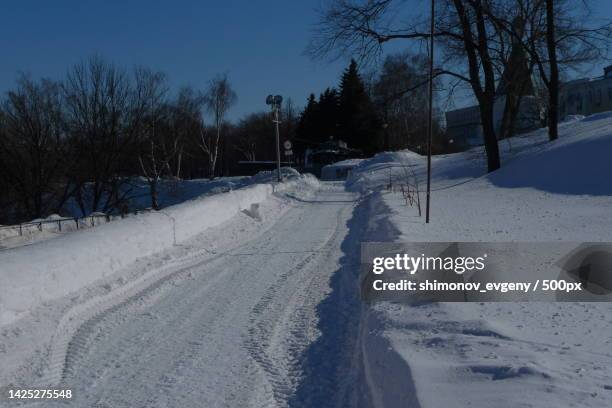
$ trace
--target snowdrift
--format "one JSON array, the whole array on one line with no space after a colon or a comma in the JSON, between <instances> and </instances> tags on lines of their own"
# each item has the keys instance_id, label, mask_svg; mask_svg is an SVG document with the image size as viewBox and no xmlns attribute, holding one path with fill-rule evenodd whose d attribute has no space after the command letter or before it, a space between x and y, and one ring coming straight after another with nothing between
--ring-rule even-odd
<instances>
[{"instance_id":1,"label":"snowdrift","mask_svg":"<svg viewBox=\"0 0 612 408\"><path fill-rule=\"evenodd\" d=\"M489 181L500 188L531 188L556 194L567 195L608 196L612 195L612 184L608 181L612 173L612 132L610 130L597 134L585 135L581 138L573 138L569 144L563 139L542 151L529 152L507 166L502 168L488 176Z\"/></svg>"},{"instance_id":2,"label":"snowdrift","mask_svg":"<svg viewBox=\"0 0 612 408\"><path fill-rule=\"evenodd\" d=\"M299 184L316 185L317 181L312 175L297 176L281 184L256 184L236 190L196 199L155 212L143 214L100 226L94 229L78 231L58 238L0 253L0 325L8 323L18 318L23 313L47 301L59 298L112 274L138 259L166 249L207 229L227 221L241 211L250 209L251 205L264 201L274 193L293 188Z\"/></svg>"},{"instance_id":3,"label":"snowdrift","mask_svg":"<svg viewBox=\"0 0 612 408\"><path fill-rule=\"evenodd\" d=\"M486 157L483 146L459 153L432 156L432 191L451 189L455 192L463 190L463 183L467 183L466 190L478 185L500 187L500 191L526 189L532 189L560 195L607 196L612 195L612 185L606 181L612 173L612 111L586 117L572 117L559 124L560 138L552 143L548 141L547 129L541 129L498 142L503 167L492 173L486 173ZM356 191L378 190L386 186L390 180L397 181L418 178L420 190L424 190L426 177L426 157L407 150L392 152L384 152L362 161L354 167L347 180L347 187Z\"/></svg>"},{"instance_id":4,"label":"snowdrift","mask_svg":"<svg viewBox=\"0 0 612 408\"><path fill-rule=\"evenodd\" d=\"M368 388L373 400L380 406L461 407L521 406L546 407L586 406L597 407L612 406L612 376L606 368L611 365L610 344L612 340L611 304L607 302L426 303L412 306L389 302L378 302L364 312L361 343ZM612 112L585 117L570 118L559 126L559 139L549 143L546 128L501 141L502 168L492 173L486 173L486 158L481 147L464 152L433 157L431 223L426 225L415 207L408 206L401 193L388 188L389 182L404 183L411 177L418 177L421 192L425 191L426 158L408 151L382 153L364 161L354 169L346 185L356 191L371 192L373 224L365 236L369 241L462 242L474 241L521 242L565 242L571 247L581 242L612 242ZM517 259L516 263L534 259L532 255ZM533 262L536 271L543 263ZM401 385L392 379L402 378Z\"/></svg>"},{"instance_id":5,"label":"snowdrift","mask_svg":"<svg viewBox=\"0 0 612 408\"><path fill-rule=\"evenodd\" d=\"M321 170L321 180L345 180L350 175L353 168L359 164L364 159L350 159L338 162L328 165L324 166Z\"/></svg>"},{"instance_id":6,"label":"snowdrift","mask_svg":"<svg viewBox=\"0 0 612 408\"><path fill-rule=\"evenodd\" d=\"M60 235L106 222L107 215L113 221L120 217L116 214L105 214L100 206L99 211L82 213L81 207L71 198L62 209L63 217L57 214L53 214L43 219L38 219L0 229L0 250L32 244L39 241L54 238ZM169 179L160 180L158 186L158 203L161 209L176 205L194 199L239 189L256 184L276 182L277 178L276 171L263 171L251 176L220 177L213 179L193 179L189 180ZM127 183L119 188L129 204L128 213L150 210L151 204L149 185L144 177L131 177ZM294 168L284 167L281 169L284 179L297 178L299 174ZM76 223L70 218L80 218L78 229ZM56 221L64 218L60 226ZM43 224L36 224L42 220Z\"/></svg>"}]
</instances>

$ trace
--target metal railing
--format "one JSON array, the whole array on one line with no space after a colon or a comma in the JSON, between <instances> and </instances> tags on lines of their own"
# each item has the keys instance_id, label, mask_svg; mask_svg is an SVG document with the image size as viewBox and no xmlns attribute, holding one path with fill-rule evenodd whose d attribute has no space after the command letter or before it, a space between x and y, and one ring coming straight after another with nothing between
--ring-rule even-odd
<instances>
[{"instance_id":1,"label":"metal railing","mask_svg":"<svg viewBox=\"0 0 612 408\"><path fill-rule=\"evenodd\" d=\"M94 227L100 224L100 220L104 220L105 222L109 222L119 218L124 218L124 216L104 214L105 213L95 213L82 217L65 217L50 219L39 220L21 223L13 225L4 226L0 226L0 231L14 231L14 234L9 235L1 234L0 239L7 238L11 236L21 236L35 232L41 232L46 229L45 226L49 225L57 228L52 228L47 230L61 232L66 230L67 224L77 230L84 228ZM74 229L68 228L70 230Z\"/></svg>"}]
</instances>

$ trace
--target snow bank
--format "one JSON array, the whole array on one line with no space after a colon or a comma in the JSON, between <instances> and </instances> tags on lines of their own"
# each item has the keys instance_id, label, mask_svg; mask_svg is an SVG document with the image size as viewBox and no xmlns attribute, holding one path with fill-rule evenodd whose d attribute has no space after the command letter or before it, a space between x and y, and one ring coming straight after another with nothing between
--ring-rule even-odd
<instances>
[{"instance_id":1,"label":"snow bank","mask_svg":"<svg viewBox=\"0 0 612 408\"><path fill-rule=\"evenodd\" d=\"M612 340L612 305L608 303L435 303L413 306L381 302L368 309L363 319L363 356L366 369L373 373L370 393L381 398L381 406L396 394L389 405L405 399L394 381L377 380L375 373L388 377L400 376L418 399L413 405L422 407L557 406L612 406L612 384L610 344ZM400 182L404 177L406 168L415 174L423 192L426 172L426 158L407 151L380 154L363 162L354 169L346 185L357 191L376 191L370 195L377 219L368 235L370 241L407 241L426 242L449 241L548 242L612 242L612 113L604 113L583 118L575 117L559 125L560 138L549 143L545 129L499 142L503 167L494 173L486 173L486 159L482 148L433 158L432 170L431 223L426 225L415 207L407 206L401 194L387 188L389 181Z\"/></svg>"},{"instance_id":2,"label":"snow bank","mask_svg":"<svg viewBox=\"0 0 612 408\"><path fill-rule=\"evenodd\" d=\"M118 216L108 216L102 213L92 213L86 218L82 218L78 219L78 227L76 219L69 217L62 217L56 214L53 214L43 219L35 219L29 222L0 228L0 250L26 245L30 245L38 241L54 238L60 235L75 231L79 229L85 229L102 224L114 219L121 218Z\"/></svg>"},{"instance_id":3,"label":"snow bank","mask_svg":"<svg viewBox=\"0 0 612 408\"><path fill-rule=\"evenodd\" d=\"M254 183L252 177L242 176L235 177L220 177L213 179L194 179L186 180L170 178L164 178L158 182L158 205L163 208L178 204L188 200L211 194L215 194L237 189ZM130 212L151 208L150 187L145 177L129 177L120 188L120 193L125 196ZM62 209L62 214L74 217L90 216L89 209L84 215L75 199L70 198ZM105 201L105 197L101 200L99 211L102 211L102 207ZM92 205L86 201L86 207L88 208Z\"/></svg>"},{"instance_id":4,"label":"snow bank","mask_svg":"<svg viewBox=\"0 0 612 408\"><path fill-rule=\"evenodd\" d=\"M62 211L70 217L63 218L55 213L44 219L35 219L27 223L5 227L0 226L0 250L22 246L57 237L64 234L110 221L121 219L119 215L110 215L100 212L89 213L84 217L78 205L71 198ZM160 180L158 187L159 198L158 203L162 209L188 201L195 198L227 192L256 184L277 182L277 171L262 171L253 176L219 177L212 180L208 179L194 179L190 180L168 179ZM144 177L133 177L121 188L130 190L123 192L129 204L129 213L151 209L151 201L149 187ZM284 178L288 179L299 177L299 173L293 168L280 168ZM80 218L78 227L72 218ZM59 220L63 220L60 228Z\"/></svg>"},{"instance_id":5,"label":"snow bank","mask_svg":"<svg viewBox=\"0 0 612 408\"><path fill-rule=\"evenodd\" d=\"M345 180L350 174L354 167L356 167L364 159L350 159L324 166L321 171L321 180Z\"/></svg>"},{"instance_id":6,"label":"snow bank","mask_svg":"<svg viewBox=\"0 0 612 408\"><path fill-rule=\"evenodd\" d=\"M0 325L16 320L23 313L47 301L64 296L99 279L114 273L139 258L147 256L172 246L214 226L221 224L252 205L266 200L271 194L302 186L312 186L316 184L314 177L306 175L293 178L281 184L255 184L241 189L193 200L158 211L142 214L117 222L105 224L93 229L80 231L36 244L7 251L0 252Z\"/></svg>"},{"instance_id":7,"label":"snow bank","mask_svg":"<svg viewBox=\"0 0 612 408\"><path fill-rule=\"evenodd\" d=\"M405 177L406 174L411 174L414 163L420 163L424 158L417 153L407 150L402 151L380 153L371 158L359 161L348 176L346 185L349 190L364 192L377 189L387 185L389 181Z\"/></svg>"}]
</instances>

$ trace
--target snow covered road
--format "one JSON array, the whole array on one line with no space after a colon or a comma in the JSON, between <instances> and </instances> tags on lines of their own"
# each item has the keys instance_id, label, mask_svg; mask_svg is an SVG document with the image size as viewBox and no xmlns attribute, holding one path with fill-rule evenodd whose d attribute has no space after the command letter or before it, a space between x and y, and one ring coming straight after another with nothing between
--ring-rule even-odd
<instances>
[{"instance_id":1,"label":"snow covered road","mask_svg":"<svg viewBox=\"0 0 612 408\"><path fill-rule=\"evenodd\" d=\"M328 407L335 398L340 406L350 397L342 391L350 378L334 375L346 364L351 364L358 318L357 280L358 268L348 264L358 262L358 238L350 237L348 223L356 205L357 195L345 191L341 184L327 184L311 199L301 200L260 236L199 263L187 262L183 271L184 279L174 279L163 284L166 288L146 291L81 326L70 343L61 385L73 388L75 399L68 405L82 407L189 407L302 406L324 401ZM331 307L339 301L344 307Z\"/></svg>"}]
</instances>

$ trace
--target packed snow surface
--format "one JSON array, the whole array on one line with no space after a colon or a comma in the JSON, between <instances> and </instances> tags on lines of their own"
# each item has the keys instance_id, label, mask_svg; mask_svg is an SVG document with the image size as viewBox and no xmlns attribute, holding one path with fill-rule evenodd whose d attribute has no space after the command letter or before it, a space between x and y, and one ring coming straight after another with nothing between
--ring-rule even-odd
<instances>
[{"instance_id":1,"label":"packed snow surface","mask_svg":"<svg viewBox=\"0 0 612 408\"><path fill-rule=\"evenodd\" d=\"M418 185L424 206L425 158L409 151L383 153L355 164L346 182L324 182L298 176L280 186L272 183L274 173L261 176L260 184L187 202L152 213L10 251L0 252L0 313L5 317L0 329L0 390L7 385L72 387L76 396L72 402L41 402L27 405L91 407L432 407L612 407L612 307L607 303L432 303L416 305L360 302L360 244L365 241L612 241L612 159L612 114L601 114L562 123L559 141L548 142L545 130L502 141L503 168L487 175L482 148L433 158L432 223L426 226L416 207L407 205L401 185Z\"/></svg>"},{"instance_id":2,"label":"packed snow surface","mask_svg":"<svg viewBox=\"0 0 612 408\"><path fill-rule=\"evenodd\" d=\"M0 325L18 318L43 302L59 298L122 269L139 258L150 255L178 244L203 231L227 221L244 210L251 210L252 206L263 202L276 191L288 189L299 184L317 183L312 176L296 176L283 184L257 183L240 189L198 198L155 212L141 214L86 230L82 230L28 246L0 252L0 276L3 281L0 291ZM268 174L263 174L260 181L267 181Z\"/></svg>"},{"instance_id":3,"label":"packed snow surface","mask_svg":"<svg viewBox=\"0 0 612 408\"><path fill-rule=\"evenodd\" d=\"M0 367L0 384L60 384L72 388L76 396L71 406L85 407L216 406L323 406L336 400L338 406L350 406L353 358L346 351L355 349L359 314L357 267L352 263L358 258L359 242L357 235L349 236L350 219L357 204L357 194L346 192L341 184L324 186L316 193L311 186L297 186L287 190L287 195L275 195L231 219L154 256L143 258L103 282L31 312L31 317L4 328L0 335L6 344L0 355L6 364ZM28 356L37 345L31 343L47 331L53 333L51 344ZM66 406L62 403L45 402L42 406ZM22 321L33 321L35 325L24 325ZM252 217L256 207L258 217Z\"/></svg>"},{"instance_id":4,"label":"packed snow surface","mask_svg":"<svg viewBox=\"0 0 612 408\"><path fill-rule=\"evenodd\" d=\"M608 303L436 303L414 306L380 303L368 310L363 340L366 360L390 362L383 378L373 376L371 382L374 395L387 406L424 407L608 407L612 405L612 306ZM560 125L560 139L549 143L545 129L502 141L502 169L489 174L485 173L485 157L482 149L433 158L431 224L426 225L414 206L408 206L396 187L402 183L418 181L423 207L425 200L425 158L409 151L379 154L356 167L347 183L351 190L371 193L378 209L378 230L368 238L373 241L521 241L612 242L612 114L607 113L584 118L575 118ZM387 380L394 376L405 381L400 387L412 389L412 400L405 404L400 403L399 383Z\"/></svg>"}]
</instances>

